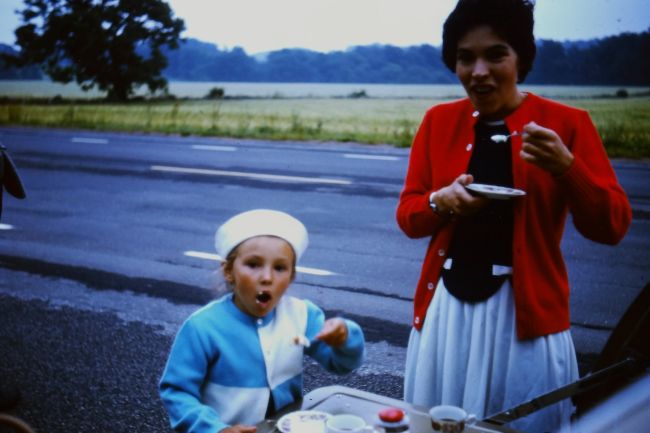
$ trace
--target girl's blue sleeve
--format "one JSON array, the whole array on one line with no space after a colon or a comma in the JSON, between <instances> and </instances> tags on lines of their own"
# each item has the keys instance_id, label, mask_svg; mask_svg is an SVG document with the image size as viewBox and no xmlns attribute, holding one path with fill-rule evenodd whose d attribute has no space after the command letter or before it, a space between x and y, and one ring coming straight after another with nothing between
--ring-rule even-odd
<instances>
[{"instance_id":1,"label":"girl's blue sleeve","mask_svg":"<svg viewBox=\"0 0 650 433\"><path fill-rule=\"evenodd\" d=\"M181 327L172 346L165 369L159 383L159 390L161 398L169 416L172 428L177 432L198 433L213 433L217 432L229 426L220 420L219 416L215 410L201 402L201 388L204 382L210 364L218 354L210 353L214 350L208 350L206 342L190 321L186 321Z\"/></svg>"},{"instance_id":2,"label":"girl's blue sleeve","mask_svg":"<svg viewBox=\"0 0 650 433\"><path fill-rule=\"evenodd\" d=\"M365 342L363 332L358 324L348 319L344 319L348 330L347 340L343 346L336 348L330 346L323 342L313 339L321 330L325 321L325 314L319 307L309 301L305 301L307 305L308 314L306 336L313 343L304 352L314 359L326 369L331 372L339 374L345 374L350 372L359 367L363 362L365 350Z\"/></svg>"}]
</instances>

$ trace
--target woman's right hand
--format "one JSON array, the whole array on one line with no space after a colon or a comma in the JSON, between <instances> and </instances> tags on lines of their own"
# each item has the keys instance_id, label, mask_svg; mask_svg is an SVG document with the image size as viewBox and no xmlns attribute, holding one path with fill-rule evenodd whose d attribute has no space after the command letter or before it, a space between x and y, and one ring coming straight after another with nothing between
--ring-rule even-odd
<instances>
[{"instance_id":1,"label":"woman's right hand","mask_svg":"<svg viewBox=\"0 0 650 433\"><path fill-rule=\"evenodd\" d=\"M449 185L438 190L435 194L434 200L439 212L443 215L449 215L450 217L471 215L476 212L487 204L488 199L483 197L473 196L465 187L473 182L473 176L470 174L462 174Z\"/></svg>"},{"instance_id":2,"label":"woman's right hand","mask_svg":"<svg viewBox=\"0 0 650 433\"><path fill-rule=\"evenodd\" d=\"M220 431L219 433L254 433L257 431L257 427L253 426L248 426L239 424L237 425L231 426L221 430Z\"/></svg>"}]
</instances>

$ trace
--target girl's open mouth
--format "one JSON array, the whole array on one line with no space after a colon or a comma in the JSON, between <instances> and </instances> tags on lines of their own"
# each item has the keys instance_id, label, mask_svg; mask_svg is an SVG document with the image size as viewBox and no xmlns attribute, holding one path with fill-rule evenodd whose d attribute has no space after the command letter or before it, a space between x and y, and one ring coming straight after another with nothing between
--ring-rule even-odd
<instances>
[{"instance_id":1,"label":"girl's open mouth","mask_svg":"<svg viewBox=\"0 0 650 433\"><path fill-rule=\"evenodd\" d=\"M271 296L270 293L266 292L261 292L257 294L256 298L256 302L259 304L266 304L271 300Z\"/></svg>"}]
</instances>

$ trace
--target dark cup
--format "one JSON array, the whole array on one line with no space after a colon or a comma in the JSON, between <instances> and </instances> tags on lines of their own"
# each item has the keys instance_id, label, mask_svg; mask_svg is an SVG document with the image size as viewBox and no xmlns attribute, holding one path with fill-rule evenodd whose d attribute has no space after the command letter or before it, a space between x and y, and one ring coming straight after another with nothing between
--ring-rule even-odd
<instances>
[{"instance_id":1,"label":"dark cup","mask_svg":"<svg viewBox=\"0 0 650 433\"><path fill-rule=\"evenodd\" d=\"M429 413L431 420L431 425L434 431L445 433L462 433L466 424L471 424L476 421L476 417L473 415L468 415L466 411L459 407L448 405L433 406L429 411Z\"/></svg>"}]
</instances>

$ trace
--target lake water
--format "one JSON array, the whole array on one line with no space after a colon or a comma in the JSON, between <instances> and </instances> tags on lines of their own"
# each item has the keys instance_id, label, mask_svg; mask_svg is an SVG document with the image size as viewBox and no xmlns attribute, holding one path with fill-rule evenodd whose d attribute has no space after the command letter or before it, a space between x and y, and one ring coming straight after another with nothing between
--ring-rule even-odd
<instances>
[{"instance_id":1,"label":"lake water","mask_svg":"<svg viewBox=\"0 0 650 433\"><path fill-rule=\"evenodd\" d=\"M199 98L203 97L214 87L223 88L227 97L297 98L309 97L316 98L324 98L347 97L356 92L364 91L368 97L381 98L418 98L433 99L462 97L466 94L460 85L383 84L299 83L190 82L180 82L174 81L169 83L170 93L178 97ZM57 96L79 98L95 98L105 96L102 92L94 91L84 92L75 84L63 84L46 81L27 81L0 80L0 96L23 97L53 97ZM615 94L617 90L624 88L631 94L647 92L648 88L628 86L564 86L542 85L521 85L522 90L528 90L540 95L556 98L575 98Z\"/></svg>"}]
</instances>

